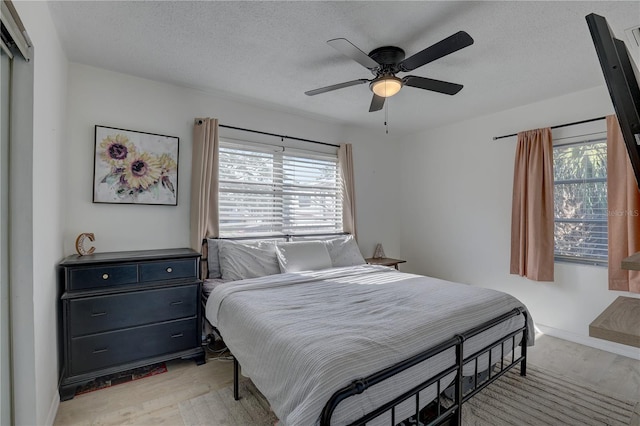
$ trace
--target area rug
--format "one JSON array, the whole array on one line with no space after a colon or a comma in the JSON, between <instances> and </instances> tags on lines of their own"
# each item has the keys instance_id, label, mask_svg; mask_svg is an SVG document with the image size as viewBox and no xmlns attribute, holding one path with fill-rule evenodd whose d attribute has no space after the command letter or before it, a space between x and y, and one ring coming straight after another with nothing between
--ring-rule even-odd
<instances>
[{"instance_id":1,"label":"area rug","mask_svg":"<svg viewBox=\"0 0 640 426\"><path fill-rule=\"evenodd\" d=\"M528 366L526 377L521 377L518 368L513 369L477 394L463 405L463 425L475 426L542 425L574 425L579 426L598 425L625 426L630 425L634 410L634 405L638 409L637 401L629 401L607 395L593 388L553 374L532 366ZM199 396L179 404L184 426L216 425L261 426L273 426L277 419L270 409L267 401L248 379L240 382L240 401L234 401L231 386Z\"/></svg>"},{"instance_id":2,"label":"area rug","mask_svg":"<svg viewBox=\"0 0 640 426\"><path fill-rule=\"evenodd\" d=\"M626 400L608 395L592 387L564 378L545 370L528 365L526 378L521 376L519 368L515 368L481 391L463 405L463 424L474 426L494 425L498 426L515 425L618 425L625 426L629 425L638 401Z\"/></svg>"},{"instance_id":3,"label":"area rug","mask_svg":"<svg viewBox=\"0 0 640 426\"><path fill-rule=\"evenodd\" d=\"M157 363L151 365L138 368L96 378L92 381L77 389L75 395L78 395L102 389L124 383L164 373L167 372L166 363Z\"/></svg>"}]
</instances>

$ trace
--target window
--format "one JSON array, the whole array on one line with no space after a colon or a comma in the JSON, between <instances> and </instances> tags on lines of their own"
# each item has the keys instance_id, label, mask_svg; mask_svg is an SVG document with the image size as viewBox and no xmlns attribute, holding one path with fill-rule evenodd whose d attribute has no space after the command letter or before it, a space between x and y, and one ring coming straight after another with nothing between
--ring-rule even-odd
<instances>
[{"instance_id":1,"label":"window","mask_svg":"<svg viewBox=\"0 0 640 426\"><path fill-rule=\"evenodd\" d=\"M557 260L607 265L607 195L606 138L553 146L554 164L554 212L555 256Z\"/></svg>"},{"instance_id":2,"label":"window","mask_svg":"<svg viewBox=\"0 0 640 426\"><path fill-rule=\"evenodd\" d=\"M253 145L220 140L219 154L219 209L220 235L225 237L234 236L296 235L337 233L342 232L342 190L338 167L337 154L328 154L262 145Z\"/></svg>"}]
</instances>

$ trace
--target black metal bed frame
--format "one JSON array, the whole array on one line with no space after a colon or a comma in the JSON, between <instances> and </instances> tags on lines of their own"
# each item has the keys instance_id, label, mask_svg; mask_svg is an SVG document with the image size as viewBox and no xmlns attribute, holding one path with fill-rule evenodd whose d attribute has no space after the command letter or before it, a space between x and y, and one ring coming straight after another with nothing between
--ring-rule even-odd
<instances>
[{"instance_id":1,"label":"black metal bed frame","mask_svg":"<svg viewBox=\"0 0 640 426\"><path fill-rule=\"evenodd\" d=\"M425 424L418 422L421 410L419 396L419 392L436 383L437 388L436 405L436 416L425 425L438 425L447 420L451 420L450 426L462 426L462 404L519 363L521 376L526 376L526 364L528 335L527 324L528 315L524 306L512 310L467 331L456 335L448 340L396 364L363 378L356 380L333 394L323 408L320 420L320 426L330 426L332 415L340 403L350 397L362 393L369 388L407 369L417 365L455 346L456 360L455 365L430 378L350 424L348 426L360 426L391 410L391 426L406 419L396 419L395 407L411 398L415 398L415 412L416 424ZM464 345L466 340L483 332L502 322L519 315L523 315L524 321L523 326L464 358ZM441 381L446 376L453 372L457 373L454 383L454 397L451 405L443 411ZM464 390L463 366L473 361L475 367L471 389ZM478 358L488 353L488 378L478 381ZM239 401L239 363L234 356L234 399ZM506 360L504 345L511 339L511 359ZM501 346L501 355L499 360L492 360L492 350ZM516 359L516 348L519 343L521 347L520 354ZM516 337L522 333L522 340L516 343ZM497 372L492 371L495 366Z\"/></svg>"},{"instance_id":2,"label":"black metal bed frame","mask_svg":"<svg viewBox=\"0 0 640 426\"><path fill-rule=\"evenodd\" d=\"M398 363L366 377L354 381L333 394L323 408L320 419L320 426L331 426L331 418L338 405L347 398L362 393L371 387L407 369L417 365L451 348L455 348L456 360L454 365L374 410L347 426L362 426L386 412L391 411L391 426L406 419L395 419L395 407L412 397L416 399L415 422L427 426L442 424L445 420L451 420L450 426L462 426L462 404L519 363L521 376L526 376L526 365L528 334L528 313L524 307L519 307L462 333L456 335L446 341ZM466 340L483 332L498 324L519 315L523 315L523 326L486 346L464 359L464 345ZM419 423L420 410L419 392L436 383L437 388L436 405L436 417L431 419L426 423ZM296 235L273 235L221 238L219 239L242 240L271 239L280 238L289 241L293 238L340 236L348 233L339 233ZM442 398L441 379L455 371L453 399L450 406L443 410L441 402ZM478 381L478 358L488 352L488 378ZM464 385L463 366L473 361L475 367L471 387L466 389ZM239 400L239 364L234 355L233 360L234 387L233 394L235 400ZM506 365L504 345L511 339L512 357ZM492 352L498 345L501 349L500 360L492 360ZM516 348L518 343L521 345L520 355L516 358ZM522 333L521 342L516 342L516 337ZM498 371L493 373L494 365ZM203 239L203 247L207 240Z\"/></svg>"}]
</instances>

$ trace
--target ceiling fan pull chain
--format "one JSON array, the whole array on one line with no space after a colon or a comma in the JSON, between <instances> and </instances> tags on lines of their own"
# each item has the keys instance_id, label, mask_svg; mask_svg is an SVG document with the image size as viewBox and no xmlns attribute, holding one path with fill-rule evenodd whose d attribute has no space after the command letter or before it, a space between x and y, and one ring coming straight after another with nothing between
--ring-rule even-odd
<instances>
[{"instance_id":1,"label":"ceiling fan pull chain","mask_svg":"<svg viewBox=\"0 0 640 426\"><path fill-rule=\"evenodd\" d=\"M389 103L388 100L385 104L385 119L384 123L386 131L386 135L387 134L389 133L388 128L388 107Z\"/></svg>"}]
</instances>

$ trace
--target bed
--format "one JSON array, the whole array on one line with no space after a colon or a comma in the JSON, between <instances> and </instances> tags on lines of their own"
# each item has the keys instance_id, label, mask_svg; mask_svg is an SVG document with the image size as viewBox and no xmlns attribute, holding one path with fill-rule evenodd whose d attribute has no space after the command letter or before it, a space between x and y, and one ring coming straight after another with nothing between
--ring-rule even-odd
<instances>
[{"instance_id":1,"label":"bed","mask_svg":"<svg viewBox=\"0 0 640 426\"><path fill-rule=\"evenodd\" d=\"M431 424L438 424L449 417L460 423L462 402L520 362L522 374L526 374L526 346L533 344L532 320L524 305L512 296L500 292L397 271L391 268L365 264L352 237L346 236L326 240L291 243L270 241L238 242L209 240L207 258L209 273L219 267L220 277L213 275L213 287L205 306L206 318L223 338L234 357L234 382L237 394L238 366L265 396L282 426L364 424L372 425L423 424L427 407L435 407L430 419Z\"/></svg>"}]
</instances>

